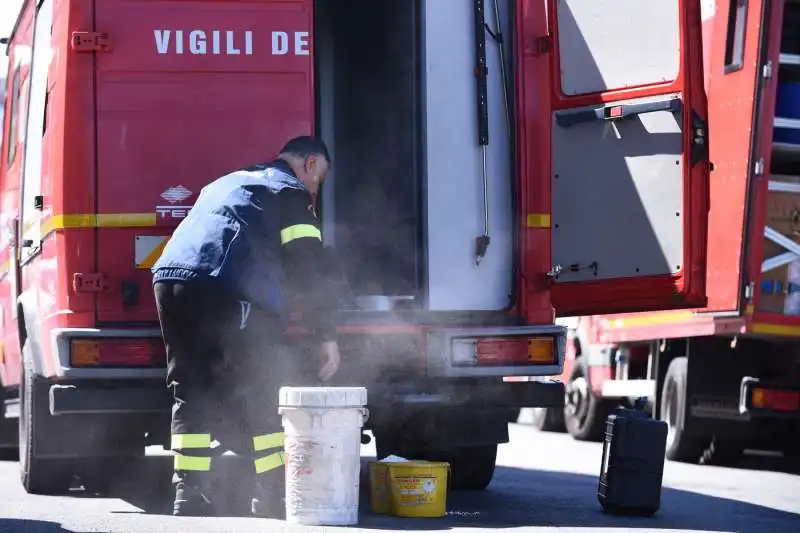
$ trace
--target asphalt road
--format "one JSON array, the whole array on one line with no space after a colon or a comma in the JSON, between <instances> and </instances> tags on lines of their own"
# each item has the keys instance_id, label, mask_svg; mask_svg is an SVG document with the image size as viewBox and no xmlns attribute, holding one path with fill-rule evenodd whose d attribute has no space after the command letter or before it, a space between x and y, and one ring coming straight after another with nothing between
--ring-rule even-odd
<instances>
[{"instance_id":1,"label":"asphalt road","mask_svg":"<svg viewBox=\"0 0 800 533\"><path fill-rule=\"evenodd\" d=\"M527 426L511 425L511 443L500 447L498 472L488 491L481 493L454 493L449 497L447 518L435 520L394 519L370 515L367 500L362 503L361 530L391 531L503 530L516 529L530 531L698 531L764 533L800 533L800 476L773 470L780 465L764 459L747 459L743 467L732 469L667 463L661 510L652 518L619 518L602 514L596 499L597 474L601 455L601 445L592 443L579 443L566 436L538 432ZM52 533L81 532L159 533L164 532L235 532L332 531L338 528L313 528L289 527L278 521L248 518L174 518L169 516L168 457L148 457L134 467L121 483L105 495L88 494L79 490L65 497L28 496L19 485L16 462L0 462L0 532ZM375 453L367 445L363 454Z\"/></svg>"}]
</instances>

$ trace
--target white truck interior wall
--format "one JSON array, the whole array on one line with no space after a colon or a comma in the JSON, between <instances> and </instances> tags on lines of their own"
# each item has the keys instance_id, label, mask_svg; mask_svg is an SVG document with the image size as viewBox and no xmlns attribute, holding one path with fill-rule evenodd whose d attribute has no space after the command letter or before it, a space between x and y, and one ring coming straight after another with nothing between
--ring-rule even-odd
<instances>
[{"instance_id":1,"label":"white truck interior wall","mask_svg":"<svg viewBox=\"0 0 800 533\"><path fill-rule=\"evenodd\" d=\"M491 243L481 265L475 265L475 238L483 233L483 185L481 151L478 143L477 130L473 3L468 1L426 0L424 11L424 44L426 111L426 140L428 307L434 311L463 310L498 310L508 306L512 279L512 225L510 143L504 105L498 45L487 33L489 141L487 159L489 182L489 223ZM507 50L510 55L510 1L499 0ZM485 0L486 21L491 28L495 28L493 0Z\"/></svg>"},{"instance_id":2,"label":"white truck interior wall","mask_svg":"<svg viewBox=\"0 0 800 533\"><path fill-rule=\"evenodd\" d=\"M679 0L560 0L557 9L557 22L560 53L562 90L567 95L578 95L674 80L678 75L680 63Z\"/></svg>"},{"instance_id":3,"label":"white truck interior wall","mask_svg":"<svg viewBox=\"0 0 800 533\"><path fill-rule=\"evenodd\" d=\"M406 302L420 296L423 252L422 239L421 189L423 174L419 160L422 150L420 119L421 110L418 74L420 70L416 2L387 0L321 0L316 3L315 45L320 131L333 153L334 176L324 187L321 207L326 243L334 245L354 295L391 297Z\"/></svg>"}]
</instances>

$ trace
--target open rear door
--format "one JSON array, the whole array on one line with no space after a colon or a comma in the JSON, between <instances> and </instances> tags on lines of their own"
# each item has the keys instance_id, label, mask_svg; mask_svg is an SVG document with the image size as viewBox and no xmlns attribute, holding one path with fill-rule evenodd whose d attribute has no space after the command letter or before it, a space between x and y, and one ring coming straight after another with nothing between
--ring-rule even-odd
<instances>
[{"instance_id":1,"label":"open rear door","mask_svg":"<svg viewBox=\"0 0 800 533\"><path fill-rule=\"evenodd\" d=\"M548 121L550 125L551 253L550 279L554 307L559 315L593 314L702 306L705 302L706 246L708 207L707 107L703 84L700 0L660 0L654 3L637 0L549 0L549 39L546 46L552 83Z\"/></svg>"}]
</instances>

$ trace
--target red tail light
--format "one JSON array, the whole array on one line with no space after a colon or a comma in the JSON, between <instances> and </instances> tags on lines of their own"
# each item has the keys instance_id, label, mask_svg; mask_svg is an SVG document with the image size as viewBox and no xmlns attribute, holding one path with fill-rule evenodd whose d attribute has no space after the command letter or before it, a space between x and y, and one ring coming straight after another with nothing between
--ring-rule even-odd
<instances>
[{"instance_id":1,"label":"red tail light","mask_svg":"<svg viewBox=\"0 0 800 533\"><path fill-rule=\"evenodd\" d=\"M79 367L161 367L166 365L164 345L162 339L116 339L110 338L108 339L75 339L71 341L70 361L73 366Z\"/></svg>"},{"instance_id":2,"label":"red tail light","mask_svg":"<svg viewBox=\"0 0 800 533\"><path fill-rule=\"evenodd\" d=\"M511 337L507 338L492 338L474 339L460 338L453 341L453 363L460 366L475 365L495 366L542 365L551 365L557 363L557 353L555 347L555 340L551 337Z\"/></svg>"},{"instance_id":3,"label":"red tail light","mask_svg":"<svg viewBox=\"0 0 800 533\"><path fill-rule=\"evenodd\" d=\"M770 389L759 387L753 387L751 394L751 404L753 408L760 409L768 409L776 411L789 412L800 411L800 391L782 390Z\"/></svg>"}]
</instances>

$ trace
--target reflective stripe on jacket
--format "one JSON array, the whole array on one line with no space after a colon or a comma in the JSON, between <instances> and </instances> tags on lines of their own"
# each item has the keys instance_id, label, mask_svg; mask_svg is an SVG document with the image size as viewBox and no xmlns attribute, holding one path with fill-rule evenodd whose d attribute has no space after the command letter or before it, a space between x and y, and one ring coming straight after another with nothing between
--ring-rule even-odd
<instances>
[{"instance_id":1,"label":"reflective stripe on jacket","mask_svg":"<svg viewBox=\"0 0 800 533\"><path fill-rule=\"evenodd\" d=\"M189 280L195 278L216 278L236 296L277 313L285 318L287 311L282 268L281 247L294 240L309 238L316 240L321 249L321 233L317 224L298 224L292 219L288 225L283 224L281 212L282 193L287 191L302 198L302 210L307 211L306 204L311 205L311 195L283 161L276 161L268 164L235 171L217 179L203 188L197 200L185 219L181 221L152 269L154 282L165 280Z\"/></svg>"}]
</instances>

